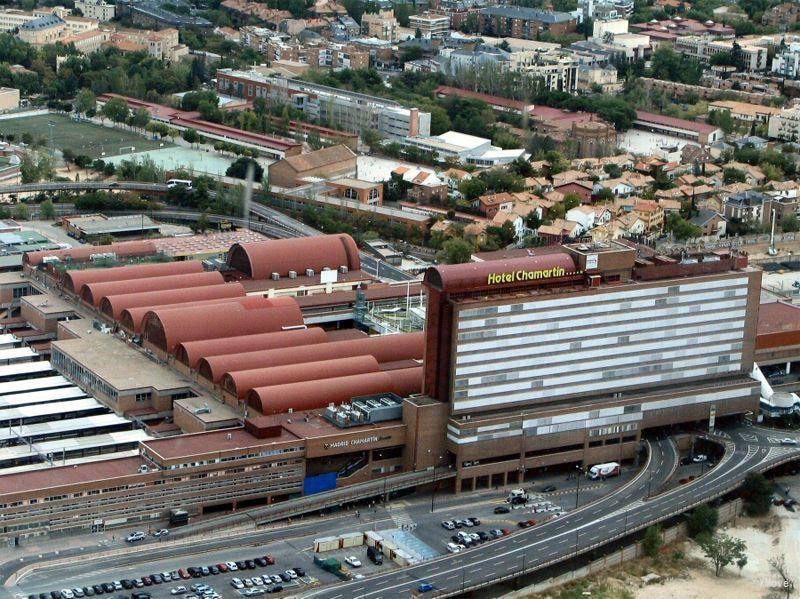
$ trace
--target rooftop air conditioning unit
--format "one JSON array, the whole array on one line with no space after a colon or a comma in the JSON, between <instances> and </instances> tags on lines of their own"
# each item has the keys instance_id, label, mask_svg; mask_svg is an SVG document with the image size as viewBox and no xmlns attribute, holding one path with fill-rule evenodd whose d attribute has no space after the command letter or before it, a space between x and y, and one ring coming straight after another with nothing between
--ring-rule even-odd
<instances>
[{"instance_id":1,"label":"rooftop air conditioning unit","mask_svg":"<svg viewBox=\"0 0 800 599\"><path fill-rule=\"evenodd\" d=\"M271 279L275 281L281 280L280 279L280 274L276 272L272 272L274 273L271 273Z\"/></svg>"},{"instance_id":2,"label":"rooftop air conditioning unit","mask_svg":"<svg viewBox=\"0 0 800 599\"><path fill-rule=\"evenodd\" d=\"M349 271L348 267L344 265L343 265L339 267L339 272L342 274L347 274Z\"/></svg>"},{"instance_id":3,"label":"rooftop air conditioning unit","mask_svg":"<svg viewBox=\"0 0 800 599\"><path fill-rule=\"evenodd\" d=\"M314 269L308 268L307 268L305 272L307 277L312 277L316 274L315 273Z\"/></svg>"},{"instance_id":4,"label":"rooftop air conditioning unit","mask_svg":"<svg viewBox=\"0 0 800 599\"><path fill-rule=\"evenodd\" d=\"M296 279L297 277L297 272L292 270L291 269L288 273L288 277L291 279Z\"/></svg>"},{"instance_id":5,"label":"rooftop air conditioning unit","mask_svg":"<svg viewBox=\"0 0 800 599\"><path fill-rule=\"evenodd\" d=\"M138 472L141 473L147 473L149 470L147 465L141 465L140 467L139 465Z\"/></svg>"}]
</instances>

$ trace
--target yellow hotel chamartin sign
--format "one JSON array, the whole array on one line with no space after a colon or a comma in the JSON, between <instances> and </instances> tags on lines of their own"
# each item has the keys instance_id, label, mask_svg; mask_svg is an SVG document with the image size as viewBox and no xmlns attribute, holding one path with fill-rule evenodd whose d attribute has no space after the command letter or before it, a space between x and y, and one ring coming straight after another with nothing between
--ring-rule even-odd
<instances>
[{"instance_id":1,"label":"yellow hotel chamartin sign","mask_svg":"<svg viewBox=\"0 0 800 599\"><path fill-rule=\"evenodd\" d=\"M494 285L537 280L565 276L567 271L562 267L551 267L553 268L528 271L529 270L519 270L510 272L498 273L492 273L487 276L487 285Z\"/></svg>"}]
</instances>

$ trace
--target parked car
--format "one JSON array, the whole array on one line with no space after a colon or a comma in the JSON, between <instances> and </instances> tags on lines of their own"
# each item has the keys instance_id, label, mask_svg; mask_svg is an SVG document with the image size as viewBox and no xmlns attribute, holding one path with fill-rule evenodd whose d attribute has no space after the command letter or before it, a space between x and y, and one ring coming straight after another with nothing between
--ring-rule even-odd
<instances>
[{"instance_id":1,"label":"parked car","mask_svg":"<svg viewBox=\"0 0 800 599\"><path fill-rule=\"evenodd\" d=\"M480 526L481 524L481 522L479 518L475 517L471 517L466 519L474 526Z\"/></svg>"},{"instance_id":2,"label":"parked car","mask_svg":"<svg viewBox=\"0 0 800 599\"><path fill-rule=\"evenodd\" d=\"M453 553L458 553L464 549L462 545L454 543L451 542L446 545L448 552Z\"/></svg>"},{"instance_id":3,"label":"parked car","mask_svg":"<svg viewBox=\"0 0 800 599\"><path fill-rule=\"evenodd\" d=\"M350 566L354 568L358 568L362 566L362 564L360 560L355 556L349 556L345 558L345 562Z\"/></svg>"},{"instance_id":4,"label":"parked car","mask_svg":"<svg viewBox=\"0 0 800 599\"><path fill-rule=\"evenodd\" d=\"M179 595L187 593L187 588L184 586L180 586L173 588L170 590L170 594L173 595Z\"/></svg>"},{"instance_id":5,"label":"parked car","mask_svg":"<svg viewBox=\"0 0 800 599\"><path fill-rule=\"evenodd\" d=\"M124 540L129 543L134 543L143 540L146 536L144 532L139 531L135 531L127 536Z\"/></svg>"},{"instance_id":6,"label":"parked car","mask_svg":"<svg viewBox=\"0 0 800 599\"><path fill-rule=\"evenodd\" d=\"M691 460L695 463L700 463L704 462L708 460L707 456L704 454L696 454Z\"/></svg>"},{"instance_id":7,"label":"parked car","mask_svg":"<svg viewBox=\"0 0 800 599\"><path fill-rule=\"evenodd\" d=\"M298 577L302 577L306 576L306 573L304 569L300 567L297 567L293 568L293 569L295 573L296 573Z\"/></svg>"},{"instance_id":8,"label":"parked car","mask_svg":"<svg viewBox=\"0 0 800 599\"><path fill-rule=\"evenodd\" d=\"M160 529L154 532L153 535L155 537L163 537L169 535L170 532L169 529Z\"/></svg>"},{"instance_id":9,"label":"parked car","mask_svg":"<svg viewBox=\"0 0 800 599\"><path fill-rule=\"evenodd\" d=\"M442 527L446 529L447 530L453 530L457 527L456 526L452 521L446 520L441 523Z\"/></svg>"},{"instance_id":10,"label":"parked car","mask_svg":"<svg viewBox=\"0 0 800 599\"><path fill-rule=\"evenodd\" d=\"M797 445L798 441L795 439L790 437L786 437L781 439L780 442L783 445Z\"/></svg>"}]
</instances>

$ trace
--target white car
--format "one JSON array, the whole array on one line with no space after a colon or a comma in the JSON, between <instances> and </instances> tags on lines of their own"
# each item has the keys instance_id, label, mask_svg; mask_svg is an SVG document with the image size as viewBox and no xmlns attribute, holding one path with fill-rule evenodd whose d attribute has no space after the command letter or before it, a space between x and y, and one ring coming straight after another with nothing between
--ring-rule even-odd
<instances>
[{"instance_id":1,"label":"white car","mask_svg":"<svg viewBox=\"0 0 800 599\"><path fill-rule=\"evenodd\" d=\"M283 573L288 577L293 580L298 578L298 575L292 570L287 570ZM353 567L357 567L359 566L355 566ZM359 564L360 566L360 561Z\"/></svg>"},{"instance_id":2,"label":"white car","mask_svg":"<svg viewBox=\"0 0 800 599\"><path fill-rule=\"evenodd\" d=\"M187 592L187 588L184 586L179 586L170 590L170 594L175 595L184 594Z\"/></svg>"},{"instance_id":3,"label":"white car","mask_svg":"<svg viewBox=\"0 0 800 599\"><path fill-rule=\"evenodd\" d=\"M230 582L231 586L236 589L243 589L245 586L243 582L238 578L232 578Z\"/></svg>"},{"instance_id":4,"label":"white car","mask_svg":"<svg viewBox=\"0 0 800 599\"><path fill-rule=\"evenodd\" d=\"M691 460L695 463L699 463L707 461L708 457L704 454L696 454Z\"/></svg>"},{"instance_id":5,"label":"white car","mask_svg":"<svg viewBox=\"0 0 800 599\"><path fill-rule=\"evenodd\" d=\"M283 581L280 576L276 574L273 574L269 576L274 584L279 584L283 582Z\"/></svg>"},{"instance_id":6,"label":"white car","mask_svg":"<svg viewBox=\"0 0 800 599\"><path fill-rule=\"evenodd\" d=\"M364 575L359 573L360 574L356 574L353 576L354 580L362 580L366 577Z\"/></svg>"},{"instance_id":7,"label":"white car","mask_svg":"<svg viewBox=\"0 0 800 599\"><path fill-rule=\"evenodd\" d=\"M74 597L74 593L69 589L62 589L60 592L64 599L73 599Z\"/></svg>"},{"instance_id":8,"label":"white car","mask_svg":"<svg viewBox=\"0 0 800 599\"><path fill-rule=\"evenodd\" d=\"M362 566L362 564L360 560L355 556L349 556L345 558L345 562L350 566L354 568L358 568Z\"/></svg>"},{"instance_id":9,"label":"white car","mask_svg":"<svg viewBox=\"0 0 800 599\"><path fill-rule=\"evenodd\" d=\"M125 538L126 542L132 543L143 540L146 536L144 532L137 531L130 534Z\"/></svg>"},{"instance_id":10,"label":"white car","mask_svg":"<svg viewBox=\"0 0 800 599\"><path fill-rule=\"evenodd\" d=\"M463 546L462 545L451 542L447 544L447 550L451 553L458 553L462 550Z\"/></svg>"},{"instance_id":11,"label":"white car","mask_svg":"<svg viewBox=\"0 0 800 599\"><path fill-rule=\"evenodd\" d=\"M788 437L780 440L781 445L797 445L797 440L793 438Z\"/></svg>"},{"instance_id":12,"label":"white car","mask_svg":"<svg viewBox=\"0 0 800 599\"><path fill-rule=\"evenodd\" d=\"M160 537L169 535L170 530L166 529L160 529L156 531L153 534L154 537Z\"/></svg>"},{"instance_id":13,"label":"white car","mask_svg":"<svg viewBox=\"0 0 800 599\"><path fill-rule=\"evenodd\" d=\"M440 524L447 530L453 530L456 528L455 524L451 521L444 521Z\"/></svg>"},{"instance_id":14,"label":"white car","mask_svg":"<svg viewBox=\"0 0 800 599\"><path fill-rule=\"evenodd\" d=\"M230 562L226 562L226 566L227 566L229 571L237 571L238 567L236 563L232 561L228 561Z\"/></svg>"},{"instance_id":15,"label":"white car","mask_svg":"<svg viewBox=\"0 0 800 599\"><path fill-rule=\"evenodd\" d=\"M468 519L465 519L461 520L463 526L468 527L473 527L474 525L472 521Z\"/></svg>"},{"instance_id":16,"label":"white car","mask_svg":"<svg viewBox=\"0 0 800 599\"><path fill-rule=\"evenodd\" d=\"M254 585L259 586L263 585L263 580L258 576L254 577L253 576L250 580Z\"/></svg>"}]
</instances>

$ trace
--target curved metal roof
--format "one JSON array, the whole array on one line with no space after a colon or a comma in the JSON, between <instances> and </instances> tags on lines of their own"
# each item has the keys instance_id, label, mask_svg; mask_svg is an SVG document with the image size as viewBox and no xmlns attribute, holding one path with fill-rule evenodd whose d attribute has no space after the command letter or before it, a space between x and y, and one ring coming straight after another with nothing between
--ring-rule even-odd
<instances>
[{"instance_id":1,"label":"curved metal roof","mask_svg":"<svg viewBox=\"0 0 800 599\"><path fill-rule=\"evenodd\" d=\"M338 234L309 237L293 238L234 244L229 251L227 261L231 267L255 279L268 279L274 272L287 277L290 270L302 275L309 268L319 272L326 267L333 270L345 265L350 270L360 270L360 259L357 247L352 237L346 234Z\"/></svg>"},{"instance_id":2,"label":"curved metal roof","mask_svg":"<svg viewBox=\"0 0 800 599\"><path fill-rule=\"evenodd\" d=\"M222 303L175 309L165 307L153 309L145 315L142 326L145 341L166 352L173 352L180 342L228 337L258 333L277 332L285 327L302 326L303 322L301 311L293 298L279 298L269 299L257 297L262 308L249 307L238 303Z\"/></svg>"},{"instance_id":3,"label":"curved metal roof","mask_svg":"<svg viewBox=\"0 0 800 599\"><path fill-rule=\"evenodd\" d=\"M301 329L271 333L265 333L195 341L180 343L176 350L176 359L193 369L197 367L198 362L201 358L232 353L247 352L328 342L328 336L324 329L317 327L312 327L307 329Z\"/></svg>"},{"instance_id":4,"label":"curved metal roof","mask_svg":"<svg viewBox=\"0 0 800 599\"><path fill-rule=\"evenodd\" d=\"M264 415L285 413L290 409L296 412L306 410L322 408L330 404L338 404L360 396L389 392L394 392L404 396L408 395L408 380L416 379L417 383L415 387L418 393L422 382L422 367L408 369L382 372L375 372L255 388L247 393L247 404Z\"/></svg>"},{"instance_id":5,"label":"curved metal roof","mask_svg":"<svg viewBox=\"0 0 800 599\"><path fill-rule=\"evenodd\" d=\"M198 361L197 368L199 374L215 383L219 382L222 376L228 372L316 361L331 360L363 355L371 355L380 363L411 359L421 359L423 355L425 334L420 332L367 337L357 339L258 351L211 356L202 358Z\"/></svg>"},{"instance_id":6,"label":"curved metal roof","mask_svg":"<svg viewBox=\"0 0 800 599\"><path fill-rule=\"evenodd\" d=\"M199 287L168 289L160 291L151 291L135 293L125 293L117 295L107 295L100 301L100 311L115 320L119 320L122 311L127 309L137 307L170 305L198 301L225 298L242 297L246 294L244 288L239 282Z\"/></svg>"},{"instance_id":7,"label":"curved metal roof","mask_svg":"<svg viewBox=\"0 0 800 599\"><path fill-rule=\"evenodd\" d=\"M380 366L373 356L364 355L346 358L270 367L247 370L240 370L226 373L221 380L221 385L223 389L241 399L245 398L248 392L254 388L271 386L327 378L332 378L380 371Z\"/></svg>"},{"instance_id":8,"label":"curved metal roof","mask_svg":"<svg viewBox=\"0 0 800 599\"><path fill-rule=\"evenodd\" d=\"M182 274L178 273L127 280L111 280L84 284L80 294L83 301L97 308L104 297L126 293L137 293L205 286L224 284L224 279L220 273L216 271L209 272L193 272Z\"/></svg>"},{"instance_id":9,"label":"curved metal roof","mask_svg":"<svg viewBox=\"0 0 800 599\"><path fill-rule=\"evenodd\" d=\"M122 281L171 275L198 273L203 272L202 261L183 261L181 262L173 262L133 265L108 268L97 268L78 270L68 270L63 274L62 282L64 289L72 293L82 294L84 285L92 283Z\"/></svg>"},{"instance_id":10,"label":"curved metal roof","mask_svg":"<svg viewBox=\"0 0 800 599\"><path fill-rule=\"evenodd\" d=\"M56 257L62 262L83 262L89 260L92 254L113 253L119 256L142 256L155 254L157 250L154 243L150 241L130 241L98 246L82 246L73 248L54 250L46 250L27 252L23 255L23 263L32 266L39 266L46 257Z\"/></svg>"}]
</instances>

